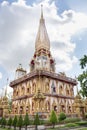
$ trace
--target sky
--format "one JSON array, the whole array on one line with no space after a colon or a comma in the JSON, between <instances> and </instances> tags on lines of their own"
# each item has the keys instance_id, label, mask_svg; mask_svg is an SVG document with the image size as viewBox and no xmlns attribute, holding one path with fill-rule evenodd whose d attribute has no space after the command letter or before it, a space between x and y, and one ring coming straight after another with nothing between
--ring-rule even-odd
<instances>
[{"instance_id":1,"label":"sky","mask_svg":"<svg viewBox=\"0 0 87 130\"><path fill-rule=\"evenodd\" d=\"M0 95L4 95L4 89L9 85L10 81L14 80L15 78L15 71L19 64L20 62L25 70L26 69L29 74L29 63L30 61L33 56L35 49L35 40L38 29L41 10L41 4L43 4L43 12L46 26L48 34L50 40L51 50L52 55L54 58L56 62L56 73L63 72L65 72L67 76L74 78L78 76L82 71L79 65L79 59L83 57L83 55L87 54L87 42L86 44L87 38L87 0L9 0L3 1L5 0L0 0ZM9 86L8 88L8 89L9 94L12 90Z\"/></svg>"}]
</instances>

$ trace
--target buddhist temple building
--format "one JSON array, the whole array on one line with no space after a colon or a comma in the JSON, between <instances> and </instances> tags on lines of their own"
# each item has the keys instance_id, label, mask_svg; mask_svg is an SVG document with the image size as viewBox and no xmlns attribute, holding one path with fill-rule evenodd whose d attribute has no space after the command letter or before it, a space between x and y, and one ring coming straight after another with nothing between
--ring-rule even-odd
<instances>
[{"instance_id":1,"label":"buddhist temple building","mask_svg":"<svg viewBox=\"0 0 87 130\"><path fill-rule=\"evenodd\" d=\"M24 115L27 113L30 115L34 115L38 112L40 114L46 116L44 117L48 117L51 111L53 110L58 114L61 112L63 112L67 114L72 113L73 113L73 108L72 104L74 103L74 86L76 86L77 82L76 80L66 76L65 73L56 73L55 70L55 64L56 62L51 54L50 47L50 42L48 34L46 29L44 16L43 15L43 11L41 7L41 15L39 23L39 26L35 42L35 51L33 56L29 64L30 64L30 71L28 74L23 68L20 64L16 71L16 73L15 80L10 83L10 87L14 88L13 89L12 108L12 114L15 115L20 115L20 114Z\"/></svg>"}]
</instances>

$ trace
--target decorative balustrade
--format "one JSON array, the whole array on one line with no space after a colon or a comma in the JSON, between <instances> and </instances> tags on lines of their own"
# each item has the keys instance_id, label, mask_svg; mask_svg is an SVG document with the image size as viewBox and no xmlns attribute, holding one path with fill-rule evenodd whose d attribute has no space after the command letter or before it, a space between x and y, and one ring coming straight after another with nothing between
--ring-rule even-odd
<instances>
[{"instance_id":1,"label":"decorative balustrade","mask_svg":"<svg viewBox=\"0 0 87 130\"><path fill-rule=\"evenodd\" d=\"M75 86L77 83L77 81L76 80L71 78L64 75L58 74L53 72L42 70L36 70L38 71L34 71L25 75L22 77L15 80L10 83L10 86L13 87L17 84L24 81L32 78L33 77L41 75L39 76L45 76L50 77L54 79L59 79L57 80L62 81L74 84Z\"/></svg>"}]
</instances>

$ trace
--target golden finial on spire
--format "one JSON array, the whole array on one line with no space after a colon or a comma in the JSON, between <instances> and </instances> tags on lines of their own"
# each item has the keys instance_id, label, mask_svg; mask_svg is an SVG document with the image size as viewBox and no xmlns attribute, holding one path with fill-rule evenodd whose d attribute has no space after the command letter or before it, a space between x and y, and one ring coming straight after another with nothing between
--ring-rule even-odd
<instances>
[{"instance_id":1,"label":"golden finial on spire","mask_svg":"<svg viewBox=\"0 0 87 130\"><path fill-rule=\"evenodd\" d=\"M41 3L41 19L43 19L43 5Z\"/></svg>"}]
</instances>

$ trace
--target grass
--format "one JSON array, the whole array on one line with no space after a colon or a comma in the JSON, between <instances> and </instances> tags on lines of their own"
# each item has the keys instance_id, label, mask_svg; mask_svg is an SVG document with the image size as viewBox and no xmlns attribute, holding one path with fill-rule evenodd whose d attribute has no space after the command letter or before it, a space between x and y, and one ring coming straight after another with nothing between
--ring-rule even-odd
<instances>
[{"instance_id":1,"label":"grass","mask_svg":"<svg viewBox=\"0 0 87 130\"><path fill-rule=\"evenodd\" d=\"M0 130L8 130L8 129L6 128L0 128ZM9 129L10 130L11 130L13 129Z\"/></svg>"},{"instance_id":2,"label":"grass","mask_svg":"<svg viewBox=\"0 0 87 130\"><path fill-rule=\"evenodd\" d=\"M70 123L79 122L81 120L78 118L67 118L63 121L66 123Z\"/></svg>"},{"instance_id":3,"label":"grass","mask_svg":"<svg viewBox=\"0 0 87 130\"><path fill-rule=\"evenodd\" d=\"M0 127L0 130L14 130L12 129L11 129Z\"/></svg>"},{"instance_id":4,"label":"grass","mask_svg":"<svg viewBox=\"0 0 87 130\"><path fill-rule=\"evenodd\" d=\"M60 126L56 128L52 129L53 128L46 129L49 130L62 130L60 129L65 130L65 129L69 130L69 128L75 128L73 129L78 128L80 128L80 126L84 126L87 122L85 121L80 121L82 122L74 123L68 123L63 126L60 127ZM82 128L84 129L80 129L83 130L87 130L87 128Z\"/></svg>"},{"instance_id":5,"label":"grass","mask_svg":"<svg viewBox=\"0 0 87 130\"><path fill-rule=\"evenodd\" d=\"M46 130L60 130L60 128L53 128L55 129L50 128ZM87 130L87 128L82 128L79 130ZM64 130L66 129L61 129ZM69 130L69 129L68 128L68 130Z\"/></svg>"},{"instance_id":6,"label":"grass","mask_svg":"<svg viewBox=\"0 0 87 130\"><path fill-rule=\"evenodd\" d=\"M87 130L87 128L82 128L84 129L79 129L82 130Z\"/></svg>"},{"instance_id":7,"label":"grass","mask_svg":"<svg viewBox=\"0 0 87 130\"><path fill-rule=\"evenodd\" d=\"M69 123L64 125L66 126L64 127L76 127L80 125L73 123Z\"/></svg>"},{"instance_id":8,"label":"grass","mask_svg":"<svg viewBox=\"0 0 87 130\"><path fill-rule=\"evenodd\" d=\"M76 122L76 124L80 125L78 126L83 126L87 125L87 121L79 121L81 122Z\"/></svg>"}]
</instances>

